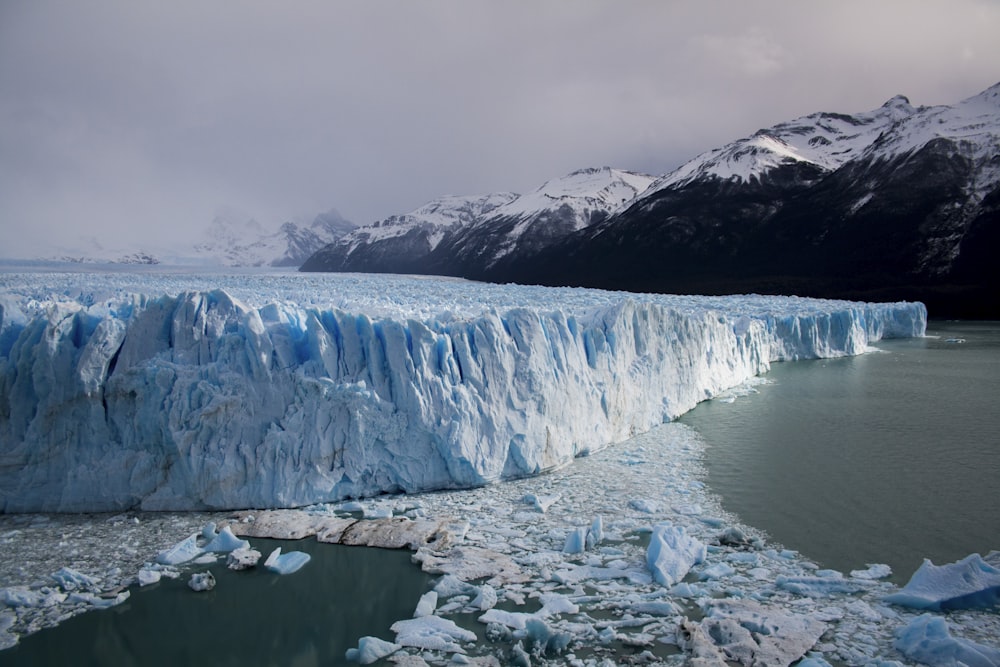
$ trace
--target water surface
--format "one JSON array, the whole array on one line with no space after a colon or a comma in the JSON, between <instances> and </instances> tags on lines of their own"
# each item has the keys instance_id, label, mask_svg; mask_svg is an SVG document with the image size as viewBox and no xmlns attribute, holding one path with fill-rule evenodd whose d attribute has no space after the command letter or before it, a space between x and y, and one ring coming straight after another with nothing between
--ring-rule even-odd
<instances>
[{"instance_id":1,"label":"water surface","mask_svg":"<svg viewBox=\"0 0 1000 667\"><path fill-rule=\"evenodd\" d=\"M309 552L313 558L299 572L281 576L258 568L242 572L230 572L223 563L193 570L211 570L218 583L213 591L196 593L187 587L188 572L179 580L166 580L146 588L133 587L129 601L113 609L87 612L53 628L23 638L18 646L0 653L0 664L14 666L197 666L286 666L305 667L349 664L344 657L347 649L357 646L359 637L370 635L392 640L391 623L411 616L421 594L427 590L429 577L410 561L411 551L321 544L312 539L294 541L255 539L250 542L266 556L274 547Z\"/></svg>"},{"instance_id":2,"label":"water surface","mask_svg":"<svg viewBox=\"0 0 1000 667\"><path fill-rule=\"evenodd\" d=\"M868 563L889 563L897 581L905 582L926 556L938 564L1000 547L1000 323L931 323L927 338L881 341L878 352L850 358L775 364L757 393L731 402L709 400L681 418L707 439L708 485L722 497L724 506L777 540L826 566L845 571L862 568Z\"/></svg>"}]
</instances>

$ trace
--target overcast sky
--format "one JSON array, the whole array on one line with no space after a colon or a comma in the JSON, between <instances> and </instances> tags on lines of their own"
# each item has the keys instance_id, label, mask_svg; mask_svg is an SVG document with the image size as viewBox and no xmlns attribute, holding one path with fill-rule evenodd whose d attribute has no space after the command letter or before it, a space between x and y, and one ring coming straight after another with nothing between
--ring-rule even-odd
<instances>
[{"instance_id":1,"label":"overcast sky","mask_svg":"<svg viewBox=\"0 0 1000 667\"><path fill-rule=\"evenodd\" d=\"M529 190L579 167L608 165L661 175L702 152L770 125L815 111L855 112L873 109L895 94L906 94L914 105L955 103L1000 81L1000 1L840 0L833 2L527 1L198 1L0 0L0 257L44 254L46 245L72 246L78 237L95 236L107 245L162 245L197 234L222 209L236 209L272 227L334 208L359 225L412 209L439 195Z\"/></svg>"}]
</instances>

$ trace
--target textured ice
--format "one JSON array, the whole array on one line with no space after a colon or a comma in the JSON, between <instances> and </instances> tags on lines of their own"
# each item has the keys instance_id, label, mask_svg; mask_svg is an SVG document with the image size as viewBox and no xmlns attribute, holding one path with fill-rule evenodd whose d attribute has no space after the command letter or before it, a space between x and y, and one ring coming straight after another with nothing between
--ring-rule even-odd
<instances>
[{"instance_id":1,"label":"textured ice","mask_svg":"<svg viewBox=\"0 0 1000 667\"><path fill-rule=\"evenodd\" d=\"M2 274L0 284L5 305L0 320L0 431L0 511L152 510L298 506L391 492L473 487L550 470L682 414L699 402L766 371L773 360L858 354L881 337L922 335L927 313L921 304L870 304L781 297L686 297L475 284L462 281L373 276L190 276L142 274Z\"/></svg>"},{"instance_id":2,"label":"textured ice","mask_svg":"<svg viewBox=\"0 0 1000 667\"><path fill-rule=\"evenodd\" d=\"M423 617L400 621L391 625L391 630L396 633L396 643L402 646L408 646L431 650L465 653L465 650L456 642L474 642L477 638L474 632L458 627L454 621L431 615Z\"/></svg>"},{"instance_id":3,"label":"textured ice","mask_svg":"<svg viewBox=\"0 0 1000 667\"><path fill-rule=\"evenodd\" d=\"M934 667L1000 667L1000 649L984 645L962 638L953 637L949 631L948 625L943 617L925 614L918 617L900 630L894 646L909 659Z\"/></svg>"},{"instance_id":4,"label":"textured ice","mask_svg":"<svg viewBox=\"0 0 1000 667\"><path fill-rule=\"evenodd\" d=\"M938 611L971 608L988 608L1000 605L1000 568L988 563L978 554L972 554L954 563L938 566L926 559L902 590L886 597L887 602L908 607Z\"/></svg>"},{"instance_id":5,"label":"textured ice","mask_svg":"<svg viewBox=\"0 0 1000 667\"><path fill-rule=\"evenodd\" d=\"M360 638L357 648L353 648L348 650L345 657L350 661L357 662L363 665L371 664L394 653L402 648L399 644L392 643L376 637L368 636Z\"/></svg>"},{"instance_id":6,"label":"textured ice","mask_svg":"<svg viewBox=\"0 0 1000 667\"><path fill-rule=\"evenodd\" d=\"M659 525L654 527L652 536L647 551L647 564L655 580L663 586L668 587L680 582L692 567L704 561L707 554L707 546L690 535L683 526Z\"/></svg>"}]
</instances>

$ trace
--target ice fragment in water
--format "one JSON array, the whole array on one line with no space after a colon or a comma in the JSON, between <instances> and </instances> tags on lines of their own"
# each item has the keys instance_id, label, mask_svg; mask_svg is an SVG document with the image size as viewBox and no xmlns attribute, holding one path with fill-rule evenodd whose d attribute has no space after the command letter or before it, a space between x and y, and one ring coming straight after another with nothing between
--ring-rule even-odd
<instances>
[{"instance_id":1,"label":"ice fragment in water","mask_svg":"<svg viewBox=\"0 0 1000 667\"><path fill-rule=\"evenodd\" d=\"M188 583L189 588L197 592L212 591L217 583L211 572L207 571L202 573L193 573Z\"/></svg>"},{"instance_id":2,"label":"ice fragment in water","mask_svg":"<svg viewBox=\"0 0 1000 667\"><path fill-rule=\"evenodd\" d=\"M894 645L906 658L935 667L953 667L957 665L965 665L969 667L1000 667L1000 649L979 644L966 639L953 637L944 618L928 614L923 614L898 631Z\"/></svg>"},{"instance_id":3,"label":"ice fragment in water","mask_svg":"<svg viewBox=\"0 0 1000 667\"><path fill-rule=\"evenodd\" d=\"M394 653L402 648L400 645L376 637L366 636L359 640L358 647L349 649L346 653L346 659L364 665L373 663Z\"/></svg>"},{"instance_id":4,"label":"ice fragment in water","mask_svg":"<svg viewBox=\"0 0 1000 667\"><path fill-rule=\"evenodd\" d=\"M306 552L295 551L282 554L279 546L269 555L264 565L267 570L283 575L294 573L308 563L311 558Z\"/></svg>"},{"instance_id":5,"label":"ice fragment in water","mask_svg":"<svg viewBox=\"0 0 1000 667\"><path fill-rule=\"evenodd\" d=\"M249 548L250 545L248 541L236 537L228 525L216 534L214 531L215 524L209 524L212 528L212 532L205 536L209 538L208 542L203 548L204 552L219 553L227 553L244 548Z\"/></svg>"},{"instance_id":6,"label":"ice fragment in water","mask_svg":"<svg viewBox=\"0 0 1000 667\"><path fill-rule=\"evenodd\" d=\"M203 549L197 545L197 534L193 534L169 548L159 553L156 558L156 562L165 565L175 565L190 561L199 556L203 553Z\"/></svg>"},{"instance_id":7,"label":"ice fragment in water","mask_svg":"<svg viewBox=\"0 0 1000 667\"><path fill-rule=\"evenodd\" d=\"M1000 570L984 560L979 554L972 554L959 561L937 567L926 558L903 589L886 597L886 601L897 605L937 611L972 608L988 608L1000 605Z\"/></svg>"}]
</instances>

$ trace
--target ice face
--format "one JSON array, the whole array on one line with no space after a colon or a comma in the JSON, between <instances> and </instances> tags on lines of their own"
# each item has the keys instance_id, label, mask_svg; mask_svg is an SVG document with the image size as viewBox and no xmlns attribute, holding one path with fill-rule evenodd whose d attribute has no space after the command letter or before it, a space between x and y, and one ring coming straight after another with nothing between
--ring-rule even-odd
<instances>
[{"instance_id":1,"label":"ice face","mask_svg":"<svg viewBox=\"0 0 1000 667\"><path fill-rule=\"evenodd\" d=\"M927 315L921 304L867 304L773 297L696 298L489 286L461 282L372 277L339 283L341 308L294 291L295 302L274 300L280 281L240 279L226 288L163 293L185 281L137 283L146 294L128 293L129 285L68 287L46 292L39 276L4 276L0 360L0 511L104 511L138 507L151 510L297 506L386 493L475 487L498 480L533 475L677 417L701 401L767 370L772 360L856 354L881 337L922 335Z\"/></svg>"}]
</instances>

